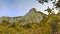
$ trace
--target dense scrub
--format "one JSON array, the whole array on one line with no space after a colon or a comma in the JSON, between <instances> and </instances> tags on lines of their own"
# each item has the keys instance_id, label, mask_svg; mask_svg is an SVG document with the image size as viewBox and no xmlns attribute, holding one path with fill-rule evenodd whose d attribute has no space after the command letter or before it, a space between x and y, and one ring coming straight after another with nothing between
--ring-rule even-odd
<instances>
[{"instance_id":1,"label":"dense scrub","mask_svg":"<svg viewBox=\"0 0 60 34\"><path fill-rule=\"evenodd\" d=\"M48 17L43 19L40 23L29 23L23 26L19 25L14 23L14 24L9 23L8 21L4 21L1 23L0 24L0 34L60 34L60 15L58 14L50 14L52 15L48 15Z\"/></svg>"}]
</instances>

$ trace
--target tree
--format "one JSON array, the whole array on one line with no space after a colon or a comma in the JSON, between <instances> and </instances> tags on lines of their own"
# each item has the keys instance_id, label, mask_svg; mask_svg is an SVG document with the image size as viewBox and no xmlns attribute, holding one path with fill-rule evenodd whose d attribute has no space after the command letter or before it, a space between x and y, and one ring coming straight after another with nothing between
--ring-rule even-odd
<instances>
[{"instance_id":1,"label":"tree","mask_svg":"<svg viewBox=\"0 0 60 34\"><path fill-rule=\"evenodd\" d=\"M53 1L54 0L37 0L38 2L44 4L45 2L48 3L49 1ZM56 1L57 0L54 1L55 3Z\"/></svg>"},{"instance_id":2,"label":"tree","mask_svg":"<svg viewBox=\"0 0 60 34\"><path fill-rule=\"evenodd\" d=\"M55 3L56 8L58 8L60 12L60 0L58 0L56 4Z\"/></svg>"},{"instance_id":3,"label":"tree","mask_svg":"<svg viewBox=\"0 0 60 34\"><path fill-rule=\"evenodd\" d=\"M46 11L50 14L49 15L53 12L51 11L55 9L51 8L53 9L49 8L49 5L48 8L44 11Z\"/></svg>"},{"instance_id":4,"label":"tree","mask_svg":"<svg viewBox=\"0 0 60 34\"><path fill-rule=\"evenodd\" d=\"M50 2L53 1L52 3L54 6L54 7L59 9L60 12L60 0L37 0L40 4L48 3L50 1Z\"/></svg>"}]
</instances>

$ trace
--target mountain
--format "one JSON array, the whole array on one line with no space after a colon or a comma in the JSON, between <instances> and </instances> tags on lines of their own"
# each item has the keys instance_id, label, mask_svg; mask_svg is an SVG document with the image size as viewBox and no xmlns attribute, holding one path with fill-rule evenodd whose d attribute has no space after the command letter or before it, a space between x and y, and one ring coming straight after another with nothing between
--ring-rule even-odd
<instances>
[{"instance_id":1,"label":"mountain","mask_svg":"<svg viewBox=\"0 0 60 34\"><path fill-rule=\"evenodd\" d=\"M30 11L23 16L11 17L4 16L0 18L0 34L60 34L60 13L54 14L53 13L48 15L45 14L40 11L38 11L34 8L33 7Z\"/></svg>"},{"instance_id":2,"label":"mountain","mask_svg":"<svg viewBox=\"0 0 60 34\"><path fill-rule=\"evenodd\" d=\"M39 11L35 11L37 10L34 8L33 8L25 15L24 16L25 20L28 20L31 24L32 22L35 23L33 22L40 23L41 20L46 16L47 16L47 15Z\"/></svg>"},{"instance_id":3,"label":"mountain","mask_svg":"<svg viewBox=\"0 0 60 34\"><path fill-rule=\"evenodd\" d=\"M34 8L33 7L30 11L23 16L12 17L8 17L4 16L0 18L0 22L4 21L2 20L9 21L7 22L14 24L12 23L17 23L21 25L24 24L22 25L29 23L40 23L41 20L47 16L47 15L39 11L38 11Z\"/></svg>"}]
</instances>

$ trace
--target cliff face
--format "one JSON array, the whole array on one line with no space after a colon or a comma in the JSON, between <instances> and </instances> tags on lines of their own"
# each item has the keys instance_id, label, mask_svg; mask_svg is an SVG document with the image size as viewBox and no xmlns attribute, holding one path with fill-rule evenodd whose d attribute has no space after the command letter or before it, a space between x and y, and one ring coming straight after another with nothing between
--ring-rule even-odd
<instances>
[{"instance_id":1,"label":"cliff face","mask_svg":"<svg viewBox=\"0 0 60 34\"><path fill-rule=\"evenodd\" d=\"M22 25L29 23L40 23L41 20L45 17L47 16L43 13L39 11L36 11L35 7L34 9L33 7L30 11L23 16L13 17L8 17L4 16L0 18L0 20L1 24L3 20L8 21L8 22L14 24L12 23L16 23L15 22L21 25L24 24Z\"/></svg>"},{"instance_id":2,"label":"cliff face","mask_svg":"<svg viewBox=\"0 0 60 34\"><path fill-rule=\"evenodd\" d=\"M40 23L40 21L45 17L43 16L47 16L46 15L39 11L35 11L37 10L34 8L33 8L25 15L24 16L25 20L29 21L31 24L32 22L35 23L33 22Z\"/></svg>"}]
</instances>

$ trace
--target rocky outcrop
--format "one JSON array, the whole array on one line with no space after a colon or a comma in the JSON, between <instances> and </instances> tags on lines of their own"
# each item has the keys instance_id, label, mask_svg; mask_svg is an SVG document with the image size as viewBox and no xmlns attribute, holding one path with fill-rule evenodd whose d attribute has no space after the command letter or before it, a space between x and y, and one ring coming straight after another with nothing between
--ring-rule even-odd
<instances>
[{"instance_id":1,"label":"rocky outcrop","mask_svg":"<svg viewBox=\"0 0 60 34\"><path fill-rule=\"evenodd\" d=\"M24 24L22 25L29 23L40 23L42 21L40 20L44 20L42 19L46 17L46 14L43 13L39 11L36 11L35 7L34 9L33 7L30 11L23 16L13 17L7 17L5 16L0 18L0 20L1 24L3 20L8 21L8 22L14 24L12 23L16 23L21 25Z\"/></svg>"}]
</instances>

